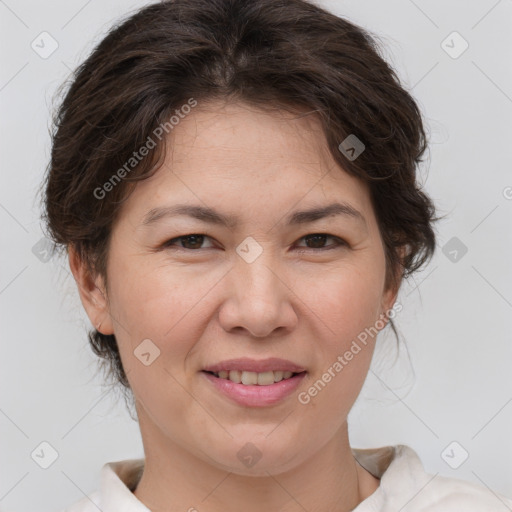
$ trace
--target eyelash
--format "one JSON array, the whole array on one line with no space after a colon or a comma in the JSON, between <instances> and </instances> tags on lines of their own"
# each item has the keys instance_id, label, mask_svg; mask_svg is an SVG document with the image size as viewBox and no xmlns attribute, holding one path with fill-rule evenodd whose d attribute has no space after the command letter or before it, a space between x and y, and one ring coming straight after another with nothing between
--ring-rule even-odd
<instances>
[{"instance_id":1,"label":"eyelash","mask_svg":"<svg viewBox=\"0 0 512 512\"><path fill-rule=\"evenodd\" d=\"M301 250L321 251L325 251L334 249L345 246L345 247L349 247L349 244L344 240L336 236L325 233L312 233L300 238L299 240L303 240L309 237L320 236L330 238L336 241L335 245L319 248L315 248L301 247ZM202 237L210 239L212 238L207 235L195 233L191 234L185 235L171 239L163 243L161 246L162 249L173 249L185 251L190 252L198 251L202 249L189 249L173 245L174 242L193 237Z\"/></svg>"}]
</instances>

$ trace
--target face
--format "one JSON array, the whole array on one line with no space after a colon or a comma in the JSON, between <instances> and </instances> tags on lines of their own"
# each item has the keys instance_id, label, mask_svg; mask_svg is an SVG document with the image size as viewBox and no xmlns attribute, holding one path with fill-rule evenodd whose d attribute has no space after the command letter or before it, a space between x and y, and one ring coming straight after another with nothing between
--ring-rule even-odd
<instances>
[{"instance_id":1,"label":"face","mask_svg":"<svg viewBox=\"0 0 512 512\"><path fill-rule=\"evenodd\" d=\"M210 104L197 107L171 131L165 163L152 178L137 184L112 231L107 270L109 289L105 290L99 277L82 299L91 320L105 334L115 334L127 376L134 394L145 450L187 453L225 470L241 474L262 475L290 470L316 453L344 427L349 412L366 378L376 338L364 334L368 328L383 329L383 314L392 307L396 292L385 289L385 253L367 186L341 169L328 153L319 122L312 116L298 118L286 113L265 113L245 104ZM270 362L259 385L239 383L206 373L204 369L241 357L260 362L276 357L294 365L295 376L267 386L272 367L277 370L285 363ZM208 208L231 221L226 226L212 215L198 217L170 212L178 205ZM328 215L296 214L338 204ZM80 280L80 264L71 257L72 271ZM252 469L244 455L262 457ZM246 362L237 362L239 368L258 369ZM254 374L239 375L248 383Z\"/></svg>"}]
</instances>

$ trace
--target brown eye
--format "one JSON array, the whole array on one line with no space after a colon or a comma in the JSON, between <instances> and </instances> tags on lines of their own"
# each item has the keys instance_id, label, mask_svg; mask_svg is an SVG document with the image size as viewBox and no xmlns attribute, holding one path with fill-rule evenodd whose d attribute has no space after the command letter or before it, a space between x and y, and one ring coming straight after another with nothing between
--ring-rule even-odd
<instances>
[{"instance_id":1,"label":"brown eye","mask_svg":"<svg viewBox=\"0 0 512 512\"><path fill-rule=\"evenodd\" d=\"M170 240L164 243L163 246L167 248L171 247L175 247L179 249L194 250L201 249L204 241L210 237L200 234L191 234L178 237ZM181 242L181 245L176 245L176 241Z\"/></svg>"},{"instance_id":2,"label":"brown eye","mask_svg":"<svg viewBox=\"0 0 512 512\"><path fill-rule=\"evenodd\" d=\"M348 245L344 240L338 237L331 235L323 233L318 233L316 234L310 234L305 236L300 240L305 240L307 244L306 248L312 249L329 250L344 245ZM327 239L333 239L336 243L325 246L325 243ZM299 247L304 247L303 245Z\"/></svg>"}]
</instances>

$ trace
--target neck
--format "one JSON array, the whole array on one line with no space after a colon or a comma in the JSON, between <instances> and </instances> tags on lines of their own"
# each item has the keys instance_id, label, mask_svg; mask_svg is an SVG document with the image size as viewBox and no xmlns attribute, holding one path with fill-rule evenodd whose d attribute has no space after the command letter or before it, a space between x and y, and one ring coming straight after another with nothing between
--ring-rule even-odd
<instances>
[{"instance_id":1,"label":"neck","mask_svg":"<svg viewBox=\"0 0 512 512\"><path fill-rule=\"evenodd\" d=\"M153 512L176 510L206 509L210 512L222 512L240 510L247 512L260 512L264 510L288 512L302 512L306 510L313 512L349 512L378 488L379 481L358 464L354 458L348 441L346 422L324 447L304 463L287 472L259 477L240 475L226 471L195 456L167 438L160 439L160 443L145 444L145 465L142 477L133 494ZM145 436L144 439L154 439L159 437Z\"/></svg>"}]
</instances>

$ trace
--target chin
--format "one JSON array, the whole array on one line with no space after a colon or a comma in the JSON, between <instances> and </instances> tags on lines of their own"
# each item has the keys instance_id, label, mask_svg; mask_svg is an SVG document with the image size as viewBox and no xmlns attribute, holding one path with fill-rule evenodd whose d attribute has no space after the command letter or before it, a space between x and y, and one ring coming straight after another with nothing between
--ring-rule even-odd
<instances>
[{"instance_id":1,"label":"chin","mask_svg":"<svg viewBox=\"0 0 512 512\"><path fill-rule=\"evenodd\" d=\"M222 469L241 476L263 476L276 475L290 470L297 466L306 456L303 446L291 440L294 438L281 439L277 438L270 440L265 433L257 435L244 437L242 442L240 437L232 439L225 447L223 452L209 453L210 463L212 459ZM297 450L297 446L301 446L301 450Z\"/></svg>"}]
</instances>

